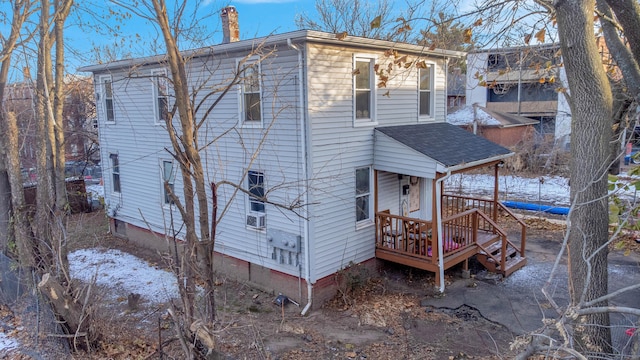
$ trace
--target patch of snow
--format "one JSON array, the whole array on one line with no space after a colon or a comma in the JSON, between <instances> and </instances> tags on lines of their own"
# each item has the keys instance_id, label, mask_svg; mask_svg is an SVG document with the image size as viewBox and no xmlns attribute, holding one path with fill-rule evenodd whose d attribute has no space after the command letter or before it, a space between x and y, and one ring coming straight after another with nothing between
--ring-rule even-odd
<instances>
[{"instance_id":1,"label":"patch of snow","mask_svg":"<svg viewBox=\"0 0 640 360\"><path fill-rule=\"evenodd\" d=\"M0 332L0 353L16 348L19 346L19 342L15 339L11 338L10 336L3 332Z\"/></svg>"},{"instance_id":2,"label":"patch of snow","mask_svg":"<svg viewBox=\"0 0 640 360\"><path fill-rule=\"evenodd\" d=\"M176 278L172 273L155 267L130 254L118 250L99 248L76 250L68 255L70 266L71 277L89 283L95 278L98 285L119 288L127 293L136 293L148 301L154 303L162 303L179 296Z\"/></svg>"},{"instance_id":3,"label":"patch of snow","mask_svg":"<svg viewBox=\"0 0 640 360\"><path fill-rule=\"evenodd\" d=\"M558 176L543 176L532 178L528 178L510 175L499 175L499 200L513 200L549 204L560 206L570 206L570 192L569 179ZM493 195L494 183L494 175L472 174L466 174L462 173L453 175L445 181L445 187L448 191L465 194L482 195L489 197ZM621 174L617 180L618 187L614 190L608 194L634 201L640 197L633 186L624 187L637 179L625 178L626 174Z\"/></svg>"},{"instance_id":4,"label":"patch of snow","mask_svg":"<svg viewBox=\"0 0 640 360\"><path fill-rule=\"evenodd\" d=\"M472 124L474 120L474 112L472 106L467 106L447 115L447 122L454 125L463 125ZM484 111L478 107L477 112L477 117L479 124L486 125L500 125L500 122Z\"/></svg>"},{"instance_id":5,"label":"patch of snow","mask_svg":"<svg viewBox=\"0 0 640 360\"><path fill-rule=\"evenodd\" d=\"M98 200L96 199L104 198L104 186L102 185L89 185L87 186L86 187L86 192L88 196L89 199L93 199Z\"/></svg>"},{"instance_id":6,"label":"patch of snow","mask_svg":"<svg viewBox=\"0 0 640 360\"><path fill-rule=\"evenodd\" d=\"M550 203L556 205L565 206L569 206L569 196L570 190L567 178L555 176L546 176L534 178L526 178L508 175L501 175L499 178L499 196L501 200L522 200L526 201ZM493 175L474 174L455 174L445 181L445 188L451 191L469 194L477 194L492 195L494 187L494 179Z\"/></svg>"}]
</instances>

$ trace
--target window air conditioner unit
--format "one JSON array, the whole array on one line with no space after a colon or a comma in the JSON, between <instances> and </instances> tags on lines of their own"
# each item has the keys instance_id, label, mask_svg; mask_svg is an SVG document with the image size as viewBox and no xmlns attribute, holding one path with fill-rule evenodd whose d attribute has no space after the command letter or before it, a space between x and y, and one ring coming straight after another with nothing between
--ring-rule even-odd
<instances>
[{"instance_id":1,"label":"window air conditioner unit","mask_svg":"<svg viewBox=\"0 0 640 360\"><path fill-rule=\"evenodd\" d=\"M257 215L253 214L251 215L247 215L246 220L246 225L249 226L256 228L261 229L265 228L265 216L266 215L262 214Z\"/></svg>"}]
</instances>

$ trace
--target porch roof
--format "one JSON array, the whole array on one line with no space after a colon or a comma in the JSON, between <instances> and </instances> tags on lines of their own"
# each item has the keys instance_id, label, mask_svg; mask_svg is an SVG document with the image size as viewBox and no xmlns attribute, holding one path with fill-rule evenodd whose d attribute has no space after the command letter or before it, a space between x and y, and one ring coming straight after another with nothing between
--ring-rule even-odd
<instances>
[{"instance_id":1,"label":"porch roof","mask_svg":"<svg viewBox=\"0 0 640 360\"><path fill-rule=\"evenodd\" d=\"M513 152L482 137L478 136L449 123L441 122L435 123L381 127L376 128L377 131L433 160L446 168L468 164L481 164L483 160L491 161L512 156Z\"/></svg>"}]
</instances>

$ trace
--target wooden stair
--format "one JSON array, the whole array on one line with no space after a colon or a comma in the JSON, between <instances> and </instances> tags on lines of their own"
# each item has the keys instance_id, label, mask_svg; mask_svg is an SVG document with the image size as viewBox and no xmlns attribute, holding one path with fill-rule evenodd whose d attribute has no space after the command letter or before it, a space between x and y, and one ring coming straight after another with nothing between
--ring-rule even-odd
<instances>
[{"instance_id":1,"label":"wooden stair","mask_svg":"<svg viewBox=\"0 0 640 360\"><path fill-rule=\"evenodd\" d=\"M505 258L505 262L501 264L502 254L502 244L499 238L490 243L484 244L486 246L480 246L480 251L476 254L476 258L488 271L501 274L506 277L526 265L526 258L521 256L517 250L508 243Z\"/></svg>"}]
</instances>

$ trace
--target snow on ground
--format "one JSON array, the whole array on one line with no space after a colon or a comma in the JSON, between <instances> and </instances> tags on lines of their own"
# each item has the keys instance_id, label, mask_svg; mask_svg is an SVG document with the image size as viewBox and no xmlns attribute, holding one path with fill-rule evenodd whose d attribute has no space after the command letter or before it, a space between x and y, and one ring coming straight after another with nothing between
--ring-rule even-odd
<instances>
[{"instance_id":1,"label":"snow on ground","mask_svg":"<svg viewBox=\"0 0 640 360\"><path fill-rule=\"evenodd\" d=\"M499 184L500 200L518 200L538 203L538 202L564 206L569 206L569 187L567 178L552 176L545 176L534 178L526 178L508 175L501 175L499 178ZM493 192L495 179L493 175L475 174L455 174L445 181L445 188L447 191L458 192L465 194L481 195L492 196Z\"/></svg>"},{"instance_id":2,"label":"snow on ground","mask_svg":"<svg viewBox=\"0 0 640 360\"><path fill-rule=\"evenodd\" d=\"M499 200L504 201L510 200L565 206L570 206L570 190L568 178L556 176L543 176L532 178L528 178L509 175L499 175ZM472 174L455 174L445 181L445 189L451 192L489 197L493 196L494 180L494 175ZM615 195L631 200L635 200L640 196L633 187L627 189L621 188L615 190ZM630 178L623 172L619 177L618 184L627 184L631 181L639 180Z\"/></svg>"},{"instance_id":3,"label":"snow on ground","mask_svg":"<svg viewBox=\"0 0 640 360\"><path fill-rule=\"evenodd\" d=\"M162 303L178 296L177 280L172 273L156 267L132 255L118 250L99 248L76 250L68 255L70 266L71 277L89 283L95 276L96 284L124 290L125 294L134 293L140 294L142 298L153 303Z\"/></svg>"},{"instance_id":4,"label":"snow on ground","mask_svg":"<svg viewBox=\"0 0 640 360\"><path fill-rule=\"evenodd\" d=\"M97 205L100 201L100 199L104 199L104 186L102 185L96 184L94 185L87 185L86 187L87 199L91 205L93 201L97 201L96 206L97 208Z\"/></svg>"},{"instance_id":5,"label":"snow on ground","mask_svg":"<svg viewBox=\"0 0 640 360\"><path fill-rule=\"evenodd\" d=\"M4 332L0 332L0 354L4 354L4 352L18 347L19 343L16 339L12 338Z\"/></svg>"}]
</instances>

